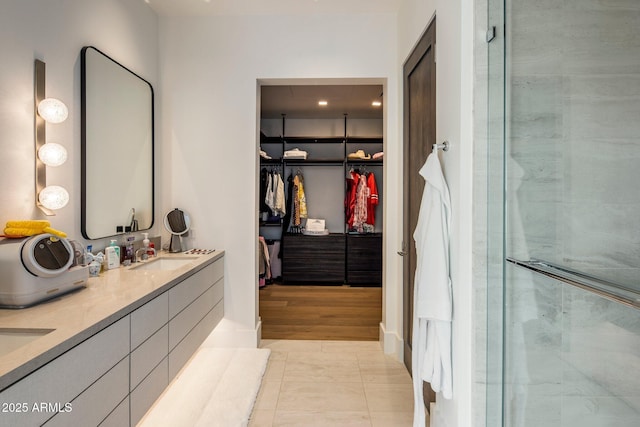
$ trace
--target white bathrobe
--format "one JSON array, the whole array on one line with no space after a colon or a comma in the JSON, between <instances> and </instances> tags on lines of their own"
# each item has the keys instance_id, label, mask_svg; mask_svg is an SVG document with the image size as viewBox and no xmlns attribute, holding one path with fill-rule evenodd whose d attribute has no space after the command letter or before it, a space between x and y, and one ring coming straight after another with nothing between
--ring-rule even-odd
<instances>
[{"instance_id":1,"label":"white bathrobe","mask_svg":"<svg viewBox=\"0 0 640 427\"><path fill-rule=\"evenodd\" d=\"M412 366L414 390L414 427L424 427L425 422L422 381L428 381L435 392L441 392L445 399L452 399L451 344L452 296L449 271L450 201L449 193L436 150L427 159L419 173L426 181L421 203L417 226L413 236L416 243L417 263L414 284Z\"/></svg>"}]
</instances>

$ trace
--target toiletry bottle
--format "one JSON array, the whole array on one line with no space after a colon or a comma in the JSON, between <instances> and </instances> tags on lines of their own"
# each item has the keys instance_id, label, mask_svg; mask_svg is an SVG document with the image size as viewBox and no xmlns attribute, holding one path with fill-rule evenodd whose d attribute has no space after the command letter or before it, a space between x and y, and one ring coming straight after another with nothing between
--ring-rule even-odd
<instances>
[{"instance_id":1,"label":"toiletry bottle","mask_svg":"<svg viewBox=\"0 0 640 427\"><path fill-rule=\"evenodd\" d=\"M148 247L151 249L155 249L155 246L153 242L150 242ZM151 256L155 255L153 250L148 250L147 253L150 257Z\"/></svg>"},{"instance_id":2,"label":"toiletry bottle","mask_svg":"<svg viewBox=\"0 0 640 427\"><path fill-rule=\"evenodd\" d=\"M120 259L119 255L116 251L116 247L112 246L108 246L105 250L106 261L107 265L107 269L111 270L112 269L118 268L120 265Z\"/></svg>"},{"instance_id":3,"label":"toiletry bottle","mask_svg":"<svg viewBox=\"0 0 640 427\"><path fill-rule=\"evenodd\" d=\"M125 240L123 243L123 247L124 257L125 263L130 263L134 261L134 246L133 242L135 241L135 236L131 232L131 227L126 225L125 230Z\"/></svg>"},{"instance_id":4,"label":"toiletry bottle","mask_svg":"<svg viewBox=\"0 0 640 427\"><path fill-rule=\"evenodd\" d=\"M120 257L120 262L121 266L124 262L125 260L125 247L126 235L124 231L124 227L122 226L117 226L116 228L116 232L119 237L118 241Z\"/></svg>"},{"instance_id":5,"label":"toiletry bottle","mask_svg":"<svg viewBox=\"0 0 640 427\"><path fill-rule=\"evenodd\" d=\"M148 233L142 233L144 238L143 241L143 247L148 248L150 242L148 238Z\"/></svg>"},{"instance_id":6,"label":"toiletry bottle","mask_svg":"<svg viewBox=\"0 0 640 427\"><path fill-rule=\"evenodd\" d=\"M113 247L118 257L118 264L120 261L120 247L118 244L116 239L112 239L110 242L110 246L108 247Z\"/></svg>"}]
</instances>

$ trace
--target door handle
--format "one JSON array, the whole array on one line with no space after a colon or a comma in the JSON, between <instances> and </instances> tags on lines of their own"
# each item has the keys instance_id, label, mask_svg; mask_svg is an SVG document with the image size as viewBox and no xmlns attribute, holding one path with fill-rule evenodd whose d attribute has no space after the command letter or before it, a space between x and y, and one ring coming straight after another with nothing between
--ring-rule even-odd
<instances>
[{"instance_id":1,"label":"door handle","mask_svg":"<svg viewBox=\"0 0 640 427\"><path fill-rule=\"evenodd\" d=\"M405 251L397 251L397 253L398 255L403 256L407 255L407 252Z\"/></svg>"}]
</instances>

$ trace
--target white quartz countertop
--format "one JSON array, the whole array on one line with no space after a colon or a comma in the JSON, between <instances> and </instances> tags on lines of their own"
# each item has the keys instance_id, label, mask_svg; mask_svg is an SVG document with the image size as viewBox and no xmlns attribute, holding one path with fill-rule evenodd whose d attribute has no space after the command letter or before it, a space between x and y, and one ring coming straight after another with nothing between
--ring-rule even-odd
<instances>
[{"instance_id":1,"label":"white quartz countertop","mask_svg":"<svg viewBox=\"0 0 640 427\"><path fill-rule=\"evenodd\" d=\"M98 277L90 277L87 287L28 308L20 309L0 309L0 329L24 328L33 329L53 329L53 331L0 357L0 391L12 384L136 309L152 299L223 256L224 251L216 251L205 255L195 255L160 253L158 258L185 258L185 264L171 270L151 270L137 269L142 263L134 264L130 267L122 267L104 272ZM160 261L153 259L144 263Z\"/></svg>"}]
</instances>

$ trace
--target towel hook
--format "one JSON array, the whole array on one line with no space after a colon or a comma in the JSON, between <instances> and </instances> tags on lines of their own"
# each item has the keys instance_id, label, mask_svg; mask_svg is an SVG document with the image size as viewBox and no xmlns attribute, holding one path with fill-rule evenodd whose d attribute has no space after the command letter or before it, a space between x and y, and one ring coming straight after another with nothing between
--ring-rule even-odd
<instances>
[{"instance_id":1,"label":"towel hook","mask_svg":"<svg viewBox=\"0 0 640 427\"><path fill-rule=\"evenodd\" d=\"M433 144L432 146L432 150L434 151L438 151L436 150L441 149L446 152L447 151L449 150L450 144L449 142L445 140L440 144Z\"/></svg>"}]
</instances>

